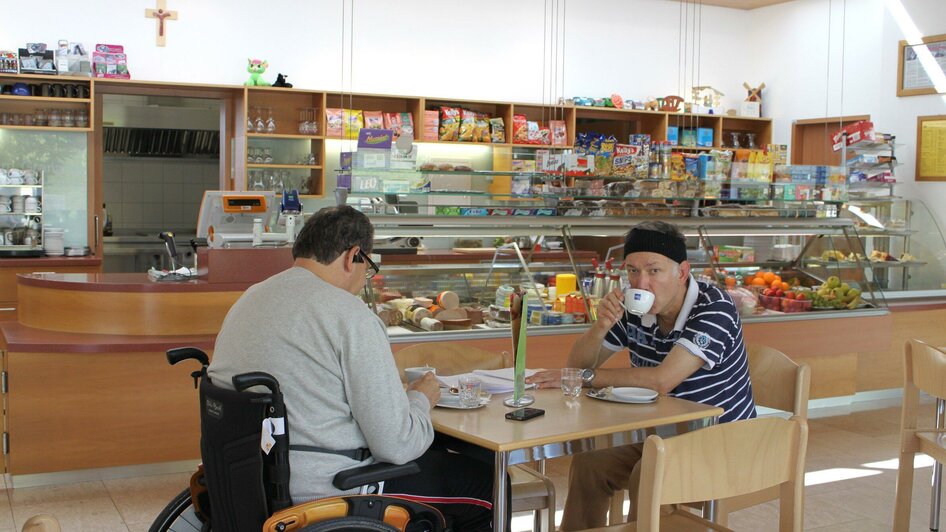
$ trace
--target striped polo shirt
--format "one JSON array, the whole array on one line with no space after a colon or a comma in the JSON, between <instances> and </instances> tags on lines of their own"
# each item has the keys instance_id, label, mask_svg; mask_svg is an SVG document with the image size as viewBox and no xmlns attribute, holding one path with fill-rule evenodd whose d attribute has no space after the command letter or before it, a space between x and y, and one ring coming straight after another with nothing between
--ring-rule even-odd
<instances>
[{"instance_id":1,"label":"striped polo shirt","mask_svg":"<svg viewBox=\"0 0 946 532\"><path fill-rule=\"evenodd\" d=\"M678 345L704 361L704 365L670 392L671 396L720 407L725 410L718 420L724 422L754 418L756 413L748 370L748 362L740 317L730 295L714 285L694 280L691 275L683 304L673 330L666 337L660 332L655 315L635 316L626 311L623 316L606 335L603 345L611 351L629 348L631 365L635 367L653 367L661 364L673 347Z\"/></svg>"}]
</instances>

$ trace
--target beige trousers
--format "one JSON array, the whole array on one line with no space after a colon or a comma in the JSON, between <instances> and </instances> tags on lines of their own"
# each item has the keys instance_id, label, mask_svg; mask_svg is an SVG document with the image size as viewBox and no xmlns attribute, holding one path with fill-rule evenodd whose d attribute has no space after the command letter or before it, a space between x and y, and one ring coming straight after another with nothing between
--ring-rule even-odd
<instances>
[{"instance_id":1,"label":"beige trousers","mask_svg":"<svg viewBox=\"0 0 946 532\"><path fill-rule=\"evenodd\" d=\"M634 444L573 455L569 477L569 486L560 529L564 532L606 526L610 499L617 490L628 489L631 502L628 521L636 521L636 508L638 488L640 481L640 463L643 444Z\"/></svg>"}]
</instances>

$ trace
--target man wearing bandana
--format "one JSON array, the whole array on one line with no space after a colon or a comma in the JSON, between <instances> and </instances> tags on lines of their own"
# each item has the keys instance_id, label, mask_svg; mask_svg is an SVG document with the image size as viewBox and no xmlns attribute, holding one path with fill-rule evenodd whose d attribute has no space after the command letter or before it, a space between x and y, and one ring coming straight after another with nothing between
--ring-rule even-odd
<instances>
[{"instance_id":1,"label":"man wearing bandana","mask_svg":"<svg viewBox=\"0 0 946 532\"><path fill-rule=\"evenodd\" d=\"M733 301L723 288L693 279L686 257L686 238L675 225L663 222L643 222L630 230L625 239L625 267L631 287L654 293L654 302L646 314L638 316L626 311L623 304L624 294L618 289L606 295L597 306L597 322L572 346L567 366L581 368L585 387L629 386L649 388L659 393L720 407L724 410L718 422L756 418L741 321ZM635 520L642 445L637 444L575 455L571 466L568 493L561 528L566 531L605 526L609 500L616 490L629 489L631 504L629 521ZM560 387L560 370L539 372L527 381L542 387ZM598 369L606 360L625 349L629 349L631 368Z\"/></svg>"}]
</instances>

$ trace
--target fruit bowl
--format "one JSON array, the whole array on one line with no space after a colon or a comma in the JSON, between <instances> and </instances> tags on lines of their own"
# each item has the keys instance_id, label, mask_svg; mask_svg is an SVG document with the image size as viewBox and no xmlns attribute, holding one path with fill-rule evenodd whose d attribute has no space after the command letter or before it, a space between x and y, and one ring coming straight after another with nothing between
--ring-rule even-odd
<instances>
[{"instance_id":1,"label":"fruit bowl","mask_svg":"<svg viewBox=\"0 0 946 532\"><path fill-rule=\"evenodd\" d=\"M783 298L775 296L768 296L759 294L759 298L760 304L765 308L769 310L782 311L782 306L781 302Z\"/></svg>"},{"instance_id":2,"label":"fruit bowl","mask_svg":"<svg viewBox=\"0 0 946 532\"><path fill-rule=\"evenodd\" d=\"M805 299L795 299L781 298L781 310L787 313L806 312L811 310L813 301Z\"/></svg>"}]
</instances>

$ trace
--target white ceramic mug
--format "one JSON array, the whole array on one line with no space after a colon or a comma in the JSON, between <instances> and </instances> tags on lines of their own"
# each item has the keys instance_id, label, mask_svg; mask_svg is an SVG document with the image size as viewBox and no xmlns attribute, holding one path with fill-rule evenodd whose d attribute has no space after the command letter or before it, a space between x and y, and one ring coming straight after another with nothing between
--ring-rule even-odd
<instances>
[{"instance_id":1,"label":"white ceramic mug","mask_svg":"<svg viewBox=\"0 0 946 532\"><path fill-rule=\"evenodd\" d=\"M427 373L432 373L436 376L436 368L425 366L423 367L417 367L405 368L404 372L408 383L410 383L422 377Z\"/></svg>"},{"instance_id":2,"label":"white ceramic mug","mask_svg":"<svg viewBox=\"0 0 946 532\"><path fill-rule=\"evenodd\" d=\"M642 315L647 313L652 307L655 297L653 293L642 289L629 288L624 291L624 305L628 312L637 315Z\"/></svg>"}]
</instances>

